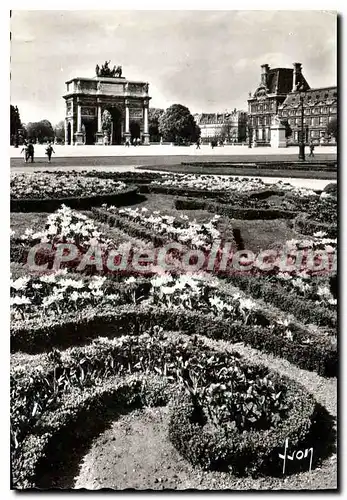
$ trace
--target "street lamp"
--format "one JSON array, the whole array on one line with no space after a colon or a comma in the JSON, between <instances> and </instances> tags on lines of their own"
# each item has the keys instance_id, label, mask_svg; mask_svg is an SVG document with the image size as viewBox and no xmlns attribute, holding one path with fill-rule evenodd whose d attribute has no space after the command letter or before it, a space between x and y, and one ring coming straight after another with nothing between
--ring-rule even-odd
<instances>
[{"instance_id":1,"label":"street lamp","mask_svg":"<svg viewBox=\"0 0 347 500\"><path fill-rule=\"evenodd\" d=\"M248 148L252 148L253 129L252 128L250 124L248 127Z\"/></svg>"},{"instance_id":2,"label":"street lamp","mask_svg":"<svg viewBox=\"0 0 347 500\"><path fill-rule=\"evenodd\" d=\"M304 92L300 92L300 96L301 116L301 127L299 145L299 160L305 161L305 151L304 122L304 100L305 94Z\"/></svg>"}]
</instances>

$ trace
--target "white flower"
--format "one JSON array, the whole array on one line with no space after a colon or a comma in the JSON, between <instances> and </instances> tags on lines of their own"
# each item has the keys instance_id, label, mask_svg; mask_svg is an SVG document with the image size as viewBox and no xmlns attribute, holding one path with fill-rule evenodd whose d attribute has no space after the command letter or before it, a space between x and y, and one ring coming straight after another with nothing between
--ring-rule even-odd
<instances>
[{"instance_id":1,"label":"white flower","mask_svg":"<svg viewBox=\"0 0 347 500\"><path fill-rule=\"evenodd\" d=\"M132 276L130 277L125 280L124 281L125 284L130 284L136 282L136 281L135 277Z\"/></svg>"},{"instance_id":2,"label":"white flower","mask_svg":"<svg viewBox=\"0 0 347 500\"><path fill-rule=\"evenodd\" d=\"M27 286L30 280L30 277L21 277L14 281L11 280L10 284L11 288L12 288L18 291L19 290L24 290Z\"/></svg>"},{"instance_id":3,"label":"white flower","mask_svg":"<svg viewBox=\"0 0 347 500\"><path fill-rule=\"evenodd\" d=\"M243 309L251 310L256 309L256 303L252 300L248 298L240 298L239 300L240 308Z\"/></svg>"},{"instance_id":4,"label":"white flower","mask_svg":"<svg viewBox=\"0 0 347 500\"><path fill-rule=\"evenodd\" d=\"M286 330L285 334L285 338L287 338L287 339L292 341L293 340L293 336L291 331L290 330Z\"/></svg>"},{"instance_id":5,"label":"white flower","mask_svg":"<svg viewBox=\"0 0 347 500\"><path fill-rule=\"evenodd\" d=\"M32 304L29 298L27 297L15 296L10 298L10 304L11 306L16 305Z\"/></svg>"},{"instance_id":6,"label":"white flower","mask_svg":"<svg viewBox=\"0 0 347 500\"><path fill-rule=\"evenodd\" d=\"M48 233L49 235L53 235L57 234L58 230L58 228L54 225L50 225L48 229Z\"/></svg>"},{"instance_id":7,"label":"white flower","mask_svg":"<svg viewBox=\"0 0 347 500\"><path fill-rule=\"evenodd\" d=\"M75 291L71 293L70 298L73 301L77 301L79 297L79 293L76 291Z\"/></svg>"}]
</instances>

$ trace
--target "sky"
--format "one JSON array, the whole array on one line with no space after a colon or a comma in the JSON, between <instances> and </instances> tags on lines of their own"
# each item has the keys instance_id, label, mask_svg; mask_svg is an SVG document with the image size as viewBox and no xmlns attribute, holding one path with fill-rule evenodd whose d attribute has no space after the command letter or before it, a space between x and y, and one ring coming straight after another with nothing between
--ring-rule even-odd
<instances>
[{"instance_id":1,"label":"sky","mask_svg":"<svg viewBox=\"0 0 347 500\"><path fill-rule=\"evenodd\" d=\"M65 118L64 95L65 81L75 77L94 77L97 62L101 67L105 60L111 60L111 67L121 65L125 78L148 82L152 107L166 108L172 104L179 103L188 107L192 113L209 112L221 112L235 108L247 110L248 93L255 90L260 81L260 65L267 63L272 67L292 67L293 62L302 62L304 76L312 88L337 85L337 56L336 13L327 11L114 11L99 10L31 11L12 11L11 28L11 103L18 106L23 124L48 118L53 125Z\"/></svg>"}]
</instances>

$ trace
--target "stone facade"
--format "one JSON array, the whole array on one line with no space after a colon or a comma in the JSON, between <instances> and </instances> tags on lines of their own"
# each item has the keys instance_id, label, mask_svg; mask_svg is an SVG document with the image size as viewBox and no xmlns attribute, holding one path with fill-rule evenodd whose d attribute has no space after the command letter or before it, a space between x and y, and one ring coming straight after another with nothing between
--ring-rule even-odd
<instances>
[{"instance_id":1,"label":"stone facade","mask_svg":"<svg viewBox=\"0 0 347 500\"><path fill-rule=\"evenodd\" d=\"M337 117L337 87L326 87L307 90L303 95L304 127L304 134L306 143L312 141L316 143L325 144L334 144L336 139L327 136L326 129L328 122L333 118ZM301 109L300 92L290 92L283 103L279 108L279 114L283 120L288 120L289 125L292 130L292 134L288 139L288 144L298 144L301 128Z\"/></svg>"},{"instance_id":2,"label":"stone facade","mask_svg":"<svg viewBox=\"0 0 347 500\"><path fill-rule=\"evenodd\" d=\"M253 146L270 146L272 142L271 137L271 127L274 119L277 115L282 122L288 121L288 125L292 130L292 134L287 140L287 144L298 144L301 127L301 106L300 95L303 95L304 109L304 133L307 141L334 142L333 138L326 138L326 125L329 119L337 114L337 91L336 87L317 89L311 89L302 72L302 64L294 63L292 68L280 68L270 69L269 65L265 64L261 66L261 82L252 96L251 92L248 100L248 111L249 132L252 136Z\"/></svg>"},{"instance_id":3,"label":"stone facade","mask_svg":"<svg viewBox=\"0 0 347 500\"><path fill-rule=\"evenodd\" d=\"M201 130L201 138L202 142L209 142L214 139L220 139L222 135L226 135L226 142L237 143L246 141L247 127L247 112L234 109L234 111L222 113L207 113L195 114L194 117L197 124Z\"/></svg>"},{"instance_id":4,"label":"stone facade","mask_svg":"<svg viewBox=\"0 0 347 500\"><path fill-rule=\"evenodd\" d=\"M110 139L110 144L121 144L125 141L138 138L145 144L149 144L148 114L149 106L148 83L130 81L122 77L108 77L96 76L92 78L75 78L66 82L66 93L63 97L66 104L65 127L65 144L104 144L106 135L102 128L102 116L105 109L110 112L112 119Z\"/></svg>"}]
</instances>

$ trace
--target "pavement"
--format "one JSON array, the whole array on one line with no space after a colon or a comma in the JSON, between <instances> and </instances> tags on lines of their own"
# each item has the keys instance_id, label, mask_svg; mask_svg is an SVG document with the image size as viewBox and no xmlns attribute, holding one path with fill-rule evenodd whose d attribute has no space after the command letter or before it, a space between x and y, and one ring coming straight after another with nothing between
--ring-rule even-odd
<instances>
[{"instance_id":1,"label":"pavement","mask_svg":"<svg viewBox=\"0 0 347 500\"><path fill-rule=\"evenodd\" d=\"M137 166L172 165L184 162L198 161L203 162L216 161L244 162L297 160L298 148L294 147L278 149L270 148L249 148L245 146L230 146L218 147L213 150L208 146L201 146L201 150L196 150L196 146L184 147L178 147L166 145L156 145L131 147L117 146L54 146L55 154L52 158L53 163L49 164L45 155L45 145L36 145L35 150L35 163L25 164L19 148L10 147L10 158L11 172L37 172L49 169L68 171L73 170L92 170L96 167L101 170L120 172L135 171ZM314 179L263 177L264 182L271 183L281 180L297 186L318 189L322 189L332 180ZM311 159L307 157L307 166L311 161L332 159L336 159L336 147L325 146L327 147L315 147L315 158Z\"/></svg>"},{"instance_id":2,"label":"pavement","mask_svg":"<svg viewBox=\"0 0 347 500\"><path fill-rule=\"evenodd\" d=\"M265 159L264 156L279 156L283 159L287 158L289 160L298 155L298 147L278 148L261 147L257 148L249 148L244 145L230 145L221 147L217 147L212 150L210 146L202 144L201 149L196 149L196 145L188 146L174 146L166 145L132 146L128 147L122 146L72 146L58 145L54 146L54 151L53 158L99 157L155 157L170 156L199 157L211 156L212 158L219 157L229 157L233 158L258 157ZM315 149L315 155L336 155L336 147L332 146L317 146ZM15 148L11 145L10 150L10 158L23 158L22 147ZM35 145L35 157L40 158L45 158L45 151L46 145Z\"/></svg>"}]
</instances>

